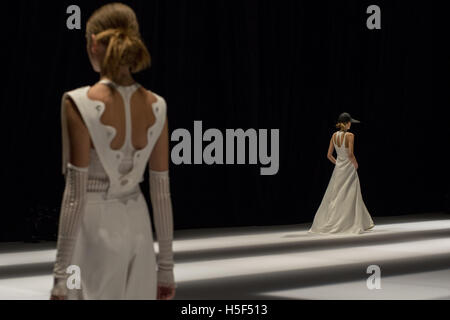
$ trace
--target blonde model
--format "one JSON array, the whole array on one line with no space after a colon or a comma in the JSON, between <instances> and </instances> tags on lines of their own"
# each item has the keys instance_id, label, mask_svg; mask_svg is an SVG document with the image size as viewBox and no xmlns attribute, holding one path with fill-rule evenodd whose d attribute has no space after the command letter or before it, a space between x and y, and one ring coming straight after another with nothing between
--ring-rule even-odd
<instances>
[{"instance_id":1,"label":"blonde model","mask_svg":"<svg viewBox=\"0 0 450 320\"><path fill-rule=\"evenodd\" d=\"M175 293L172 244L173 232L173 222L169 183L168 123L165 99L145 89L133 80L132 74L150 66L150 56L141 39L137 19L132 9L125 5L115 3L106 5L96 11L87 22L86 33L88 54L94 70L100 74L100 81L92 87L84 87L64 94L62 101L63 165L66 183L62 204L58 237L56 262L54 269L54 285L51 295L51 299L172 299ZM147 166L149 166L149 181L154 220L150 220L147 204L139 186ZM78 267L80 288L68 286L71 280L67 271L69 266ZM159 254L155 255L151 223L155 225Z\"/></svg>"},{"instance_id":2,"label":"blonde model","mask_svg":"<svg viewBox=\"0 0 450 320\"><path fill-rule=\"evenodd\" d=\"M362 233L374 227L372 219L365 205L362 197L357 169L358 169L358 163L354 154L354 134L349 132L352 123L359 123L359 121L354 119L347 113L343 113L339 116L336 127L340 130L333 134L331 138L327 155L328 159L335 165L331 178L326 191L319 208L315 216L313 224L309 232L327 234L331 233L352 234L357 234ZM335 149L338 157L334 158L333 153Z\"/></svg>"}]
</instances>

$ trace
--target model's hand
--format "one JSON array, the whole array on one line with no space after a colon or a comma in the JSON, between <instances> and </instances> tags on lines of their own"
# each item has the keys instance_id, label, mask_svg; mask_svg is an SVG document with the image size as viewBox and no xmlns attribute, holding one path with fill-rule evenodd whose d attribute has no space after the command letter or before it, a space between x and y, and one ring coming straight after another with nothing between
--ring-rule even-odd
<instances>
[{"instance_id":1,"label":"model's hand","mask_svg":"<svg viewBox=\"0 0 450 320\"><path fill-rule=\"evenodd\" d=\"M170 300L174 298L175 294L175 287L170 287L162 285L158 285L157 299L160 300Z\"/></svg>"},{"instance_id":2,"label":"model's hand","mask_svg":"<svg viewBox=\"0 0 450 320\"><path fill-rule=\"evenodd\" d=\"M54 282L53 287L50 293L50 300L66 300L67 298L67 294L66 279L64 278L58 278L54 277Z\"/></svg>"},{"instance_id":3,"label":"model's hand","mask_svg":"<svg viewBox=\"0 0 450 320\"><path fill-rule=\"evenodd\" d=\"M354 165L356 170L358 170L359 166L357 162L355 160Z\"/></svg>"}]
</instances>

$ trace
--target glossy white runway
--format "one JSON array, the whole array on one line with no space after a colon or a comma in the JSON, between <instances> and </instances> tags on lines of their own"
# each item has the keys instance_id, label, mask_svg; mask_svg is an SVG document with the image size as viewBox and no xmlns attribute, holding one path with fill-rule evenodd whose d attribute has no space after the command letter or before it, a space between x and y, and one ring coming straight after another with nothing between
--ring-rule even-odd
<instances>
[{"instance_id":1,"label":"glossy white runway","mask_svg":"<svg viewBox=\"0 0 450 320\"><path fill-rule=\"evenodd\" d=\"M450 299L450 214L425 214L387 218L374 218L376 228L367 234L348 236L319 236L306 234L310 224L282 226L192 230L175 231L175 277L178 284L177 299ZM55 243L26 244L10 243L0 245L0 299L47 299L52 279L51 272L55 251ZM378 265L381 271L381 289L368 290L366 282L369 276L366 272L368 265Z\"/></svg>"}]
</instances>

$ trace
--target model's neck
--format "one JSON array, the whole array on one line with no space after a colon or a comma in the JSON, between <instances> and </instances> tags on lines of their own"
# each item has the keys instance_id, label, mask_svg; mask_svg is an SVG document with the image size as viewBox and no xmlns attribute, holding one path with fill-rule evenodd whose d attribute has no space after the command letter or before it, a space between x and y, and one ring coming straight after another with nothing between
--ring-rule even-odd
<instances>
[{"instance_id":1,"label":"model's neck","mask_svg":"<svg viewBox=\"0 0 450 320\"><path fill-rule=\"evenodd\" d=\"M110 77L105 74L101 73L100 76L101 80L106 79L108 79L119 85L124 86L128 86L132 85L136 82L131 75L128 68L124 69L121 69L118 73L114 78Z\"/></svg>"}]
</instances>

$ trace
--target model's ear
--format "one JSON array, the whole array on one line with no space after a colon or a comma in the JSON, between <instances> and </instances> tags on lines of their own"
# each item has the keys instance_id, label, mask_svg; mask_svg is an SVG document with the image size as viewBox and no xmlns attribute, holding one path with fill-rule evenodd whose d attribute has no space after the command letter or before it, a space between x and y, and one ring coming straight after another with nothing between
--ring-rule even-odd
<instances>
[{"instance_id":1,"label":"model's ear","mask_svg":"<svg viewBox=\"0 0 450 320\"><path fill-rule=\"evenodd\" d=\"M91 47L90 49L93 54L97 54L98 52L98 42L96 38L96 35L92 34L91 37Z\"/></svg>"}]
</instances>

